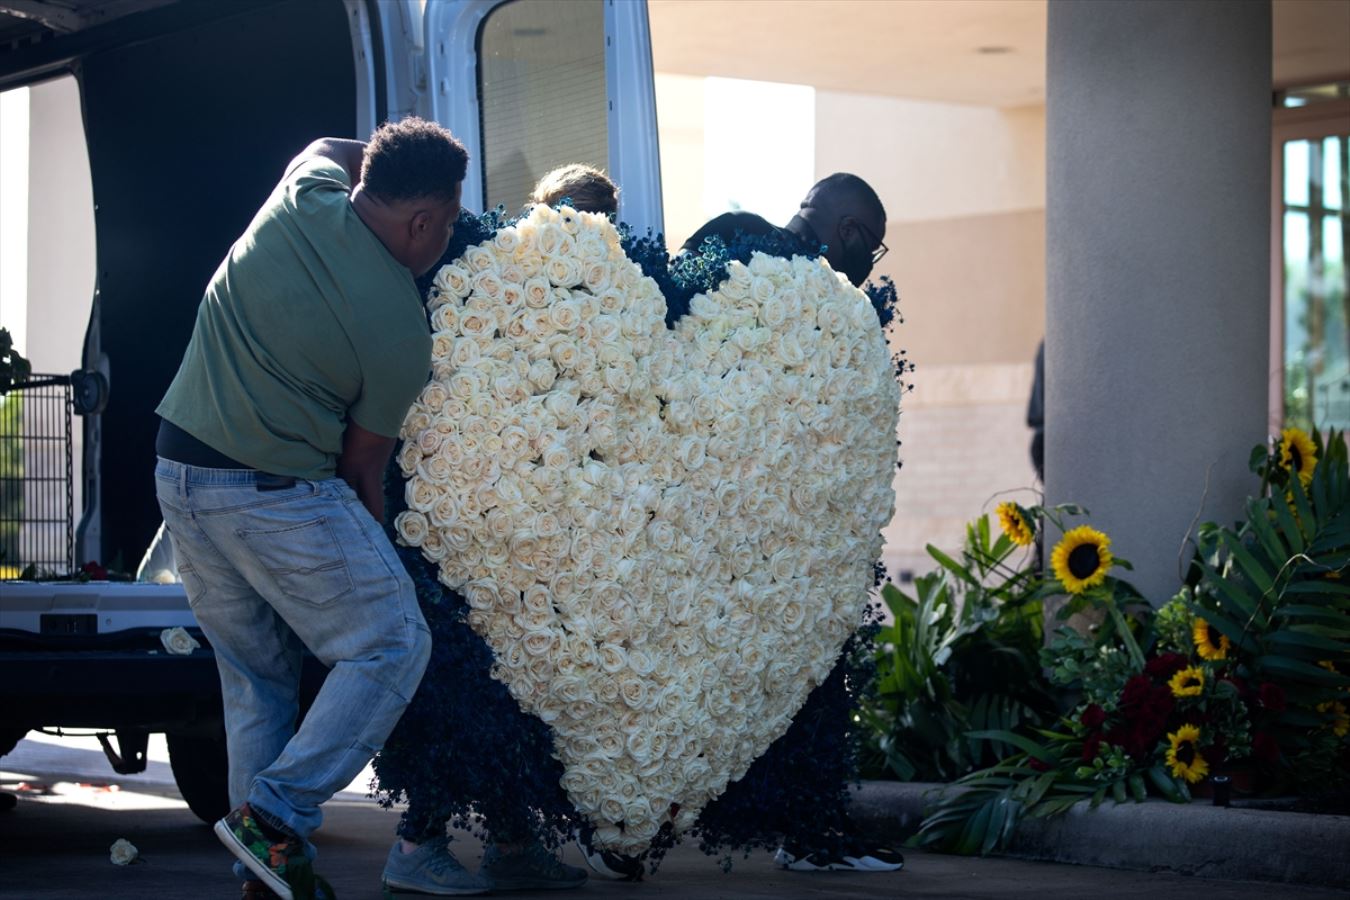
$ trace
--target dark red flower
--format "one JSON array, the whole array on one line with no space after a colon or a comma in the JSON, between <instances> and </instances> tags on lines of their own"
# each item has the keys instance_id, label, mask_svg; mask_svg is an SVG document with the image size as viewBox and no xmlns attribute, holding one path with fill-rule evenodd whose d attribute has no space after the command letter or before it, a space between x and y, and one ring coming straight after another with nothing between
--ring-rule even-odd
<instances>
[{"instance_id":1,"label":"dark red flower","mask_svg":"<svg viewBox=\"0 0 1350 900\"><path fill-rule=\"evenodd\" d=\"M1124 748L1128 754L1138 760L1143 760L1165 733L1168 719L1175 706L1170 689L1164 685L1155 684L1148 676L1141 675L1130 678L1122 692L1119 710L1125 726L1113 730L1106 736L1109 741Z\"/></svg>"},{"instance_id":2,"label":"dark red flower","mask_svg":"<svg viewBox=\"0 0 1350 900\"><path fill-rule=\"evenodd\" d=\"M1085 763L1089 763L1097 757L1100 748L1102 737L1099 733L1092 733L1085 738L1081 759Z\"/></svg>"},{"instance_id":3,"label":"dark red flower","mask_svg":"<svg viewBox=\"0 0 1350 900\"><path fill-rule=\"evenodd\" d=\"M1252 747L1253 757L1260 762L1273 765L1278 761L1281 751L1275 738L1267 732L1258 732L1253 736Z\"/></svg>"},{"instance_id":4,"label":"dark red flower","mask_svg":"<svg viewBox=\"0 0 1350 900\"><path fill-rule=\"evenodd\" d=\"M1209 765L1211 770L1215 770L1221 766L1227 758L1227 751L1226 742L1221 738L1216 738L1213 744L1200 749L1200 754Z\"/></svg>"},{"instance_id":5,"label":"dark red flower","mask_svg":"<svg viewBox=\"0 0 1350 900\"><path fill-rule=\"evenodd\" d=\"M109 574L107 568L95 561L85 562L80 571L89 576L89 579L99 581L104 580L108 580Z\"/></svg>"},{"instance_id":6,"label":"dark red flower","mask_svg":"<svg viewBox=\"0 0 1350 900\"><path fill-rule=\"evenodd\" d=\"M1122 691L1121 700L1121 706L1122 710L1127 707L1139 705L1148 699L1154 687L1152 681L1144 675L1138 675L1130 678L1126 683Z\"/></svg>"},{"instance_id":7,"label":"dark red flower","mask_svg":"<svg viewBox=\"0 0 1350 900\"><path fill-rule=\"evenodd\" d=\"M1049 771L1051 767L1050 765L1034 757L1030 757L1028 760L1028 764L1030 768L1036 771L1041 772Z\"/></svg>"},{"instance_id":8,"label":"dark red flower","mask_svg":"<svg viewBox=\"0 0 1350 900\"><path fill-rule=\"evenodd\" d=\"M1147 661L1145 665L1145 673L1155 679L1166 681L1189 664L1189 660L1185 656L1172 652L1168 652Z\"/></svg>"},{"instance_id":9,"label":"dark red flower","mask_svg":"<svg viewBox=\"0 0 1350 900\"><path fill-rule=\"evenodd\" d=\"M1099 729L1106 719L1106 714L1103 708L1097 704L1090 704L1083 712L1080 719L1081 723L1086 727L1090 729Z\"/></svg>"},{"instance_id":10,"label":"dark red flower","mask_svg":"<svg viewBox=\"0 0 1350 900\"><path fill-rule=\"evenodd\" d=\"M1258 692L1258 703L1264 708L1275 713L1283 712L1287 705L1287 698L1285 692L1279 685L1267 682L1260 685Z\"/></svg>"}]
</instances>

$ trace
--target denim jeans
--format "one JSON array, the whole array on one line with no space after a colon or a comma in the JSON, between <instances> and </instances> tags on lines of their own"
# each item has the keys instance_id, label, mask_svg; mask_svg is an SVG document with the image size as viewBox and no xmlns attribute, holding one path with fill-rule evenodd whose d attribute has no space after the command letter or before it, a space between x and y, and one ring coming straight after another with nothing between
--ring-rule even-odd
<instances>
[{"instance_id":1,"label":"denim jeans","mask_svg":"<svg viewBox=\"0 0 1350 900\"><path fill-rule=\"evenodd\" d=\"M303 481L279 490L259 490L254 471L199 468L161 459L156 470L157 493L191 608L214 651L221 678L228 751L231 805L247 803L305 839L322 823L320 805L355 778L386 740L417 688L429 658L431 638L410 580L383 530L343 480ZM295 727L303 645L331 670L298 731Z\"/></svg>"}]
</instances>

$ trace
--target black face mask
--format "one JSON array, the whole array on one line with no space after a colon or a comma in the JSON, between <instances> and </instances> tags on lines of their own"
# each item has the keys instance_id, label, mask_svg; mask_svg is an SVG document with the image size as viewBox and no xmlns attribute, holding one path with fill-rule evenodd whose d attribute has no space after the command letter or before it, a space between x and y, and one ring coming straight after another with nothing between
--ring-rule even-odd
<instances>
[{"instance_id":1,"label":"black face mask","mask_svg":"<svg viewBox=\"0 0 1350 900\"><path fill-rule=\"evenodd\" d=\"M843 257L839 269L855 286L860 287L865 282L873 267L873 254L860 235L855 232L851 239L845 240L841 238L841 248L843 252Z\"/></svg>"}]
</instances>

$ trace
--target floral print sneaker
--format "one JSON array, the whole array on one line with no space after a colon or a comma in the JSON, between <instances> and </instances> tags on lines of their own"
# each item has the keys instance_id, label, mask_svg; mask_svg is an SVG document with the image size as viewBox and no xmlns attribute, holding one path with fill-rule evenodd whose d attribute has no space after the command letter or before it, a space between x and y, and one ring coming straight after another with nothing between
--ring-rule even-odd
<instances>
[{"instance_id":1,"label":"floral print sneaker","mask_svg":"<svg viewBox=\"0 0 1350 900\"><path fill-rule=\"evenodd\" d=\"M214 831L223 844L268 888L283 900L336 900L335 893L326 881L315 874L305 851L304 842L294 835L275 840L267 835L248 804L243 804L214 825Z\"/></svg>"}]
</instances>

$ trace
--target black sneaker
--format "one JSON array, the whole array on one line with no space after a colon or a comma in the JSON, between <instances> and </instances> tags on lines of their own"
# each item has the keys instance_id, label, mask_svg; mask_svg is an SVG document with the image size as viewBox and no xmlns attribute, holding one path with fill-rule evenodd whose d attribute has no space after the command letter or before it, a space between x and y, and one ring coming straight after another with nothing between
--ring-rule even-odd
<instances>
[{"instance_id":1,"label":"black sneaker","mask_svg":"<svg viewBox=\"0 0 1350 900\"><path fill-rule=\"evenodd\" d=\"M820 851L805 853L786 844L775 853L774 860L781 867L791 871L804 872L831 871L890 872L901 870L904 864L903 855L894 849L884 846L858 843L836 855Z\"/></svg>"},{"instance_id":2,"label":"black sneaker","mask_svg":"<svg viewBox=\"0 0 1350 900\"><path fill-rule=\"evenodd\" d=\"M595 848L590 842L590 831L584 831L576 842L588 867L598 875L607 879L634 882L643 880L644 866L641 858Z\"/></svg>"}]
</instances>

